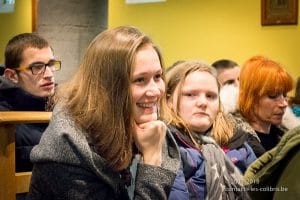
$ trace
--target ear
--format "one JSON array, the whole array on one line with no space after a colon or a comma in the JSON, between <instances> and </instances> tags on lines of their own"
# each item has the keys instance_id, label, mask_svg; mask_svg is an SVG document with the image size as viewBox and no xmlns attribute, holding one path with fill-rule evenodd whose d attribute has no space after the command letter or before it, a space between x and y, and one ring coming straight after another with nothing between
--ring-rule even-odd
<instances>
[{"instance_id":1,"label":"ear","mask_svg":"<svg viewBox=\"0 0 300 200\"><path fill-rule=\"evenodd\" d=\"M19 78L15 70L7 68L6 68L4 72L4 76L13 82L13 83L17 84L18 82L18 78Z\"/></svg>"}]
</instances>

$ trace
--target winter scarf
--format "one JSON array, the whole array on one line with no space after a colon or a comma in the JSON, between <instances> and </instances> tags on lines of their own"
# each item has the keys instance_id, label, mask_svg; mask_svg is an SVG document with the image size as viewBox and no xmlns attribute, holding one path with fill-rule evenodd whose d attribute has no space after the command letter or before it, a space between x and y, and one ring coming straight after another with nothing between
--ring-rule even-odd
<instances>
[{"instance_id":1,"label":"winter scarf","mask_svg":"<svg viewBox=\"0 0 300 200\"><path fill-rule=\"evenodd\" d=\"M202 139L203 143L202 148L202 152L205 159L205 168L207 188L207 194L206 199L224 200L241 199L249 199L245 189L242 182L242 176L238 170L221 149L215 142L211 137L203 136Z\"/></svg>"}]
</instances>

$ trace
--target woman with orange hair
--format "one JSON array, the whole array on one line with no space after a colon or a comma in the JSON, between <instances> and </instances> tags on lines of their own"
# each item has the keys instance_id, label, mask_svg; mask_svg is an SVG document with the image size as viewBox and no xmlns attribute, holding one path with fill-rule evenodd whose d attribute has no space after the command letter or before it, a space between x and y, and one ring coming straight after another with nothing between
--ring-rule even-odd
<instances>
[{"instance_id":1,"label":"woman with orange hair","mask_svg":"<svg viewBox=\"0 0 300 200\"><path fill-rule=\"evenodd\" d=\"M250 126L250 132L256 134L262 146L251 146L258 157L267 151L275 147L286 130L286 128L282 126L282 122L283 116L288 105L287 98L287 93L293 89L293 79L284 68L281 64L263 56L255 56L247 60L241 70L240 77L240 85L238 105L239 105L240 115L234 115L237 117L236 121L241 122L247 122ZM237 125L247 127L247 123L241 123L244 125Z\"/></svg>"}]
</instances>

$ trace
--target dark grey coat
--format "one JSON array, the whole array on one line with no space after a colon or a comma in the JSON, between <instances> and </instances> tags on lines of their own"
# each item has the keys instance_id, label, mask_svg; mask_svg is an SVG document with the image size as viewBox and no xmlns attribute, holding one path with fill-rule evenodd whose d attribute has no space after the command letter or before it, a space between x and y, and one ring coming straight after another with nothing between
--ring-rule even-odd
<instances>
[{"instance_id":1,"label":"dark grey coat","mask_svg":"<svg viewBox=\"0 0 300 200\"><path fill-rule=\"evenodd\" d=\"M105 160L91 149L86 138L86 134L77 128L69 117L58 105L53 111L53 115L48 127L44 133L39 145L32 150L31 157L31 161L35 164L34 166L28 198L33 200L40 199L52 200L57 199L83 200L106 199L128 199L128 195L119 173L112 171L107 165ZM176 175L176 173L180 166L180 161L178 149L174 142L173 138L168 135L164 149L162 167L159 167L138 163L137 167L134 196L134 199L166 199L169 193Z\"/></svg>"}]
</instances>

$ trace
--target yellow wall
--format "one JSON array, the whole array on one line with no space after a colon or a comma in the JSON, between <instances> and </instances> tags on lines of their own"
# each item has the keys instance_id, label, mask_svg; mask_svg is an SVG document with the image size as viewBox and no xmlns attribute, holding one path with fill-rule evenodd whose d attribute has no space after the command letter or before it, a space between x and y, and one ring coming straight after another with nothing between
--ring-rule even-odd
<instances>
[{"instance_id":1,"label":"yellow wall","mask_svg":"<svg viewBox=\"0 0 300 200\"><path fill-rule=\"evenodd\" d=\"M113 27L121 25L132 25L137 27L152 37L155 42L159 45L164 55L166 66L170 65L177 60L182 59L199 59L204 60L210 63L217 59L224 58L232 59L241 64L250 57L257 54L265 55L285 65L294 78L300 75L300 19L298 25L270 26L261 26L260 21L260 0L168 0L163 3L137 4L125 4L125 0L111 0L109 3L109 27Z\"/></svg>"},{"instance_id":2,"label":"yellow wall","mask_svg":"<svg viewBox=\"0 0 300 200\"><path fill-rule=\"evenodd\" d=\"M0 13L0 64L4 63L4 50L7 43L10 38L17 34L25 32L31 32L32 28L31 21L32 17L31 4L31 0L16 0L15 3L15 11L12 13Z\"/></svg>"},{"instance_id":3,"label":"yellow wall","mask_svg":"<svg viewBox=\"0 0 300 200\"><path fill-rule=\"evenodd\" d=\"M212 63L215 59L226 58L233 59L241 64L248 58L253 55L262 54L266 55L284 64L294 78L300 75L300 20L298 16L299 25L271 26L266 26L262 27L260 24L260 0L168 0L163 3L137 4L125 4L125 0L109 0L109 27L114 27L120 25L133 25L150 35L161 48L164 54L165 62L167 66L179 59L201 59ZM13 35L24 32L31 32L31 0L17 0L15 6L15 12L11 14L0 14L0 23L1 27L0 36L0 63L4 62L3 55L5 46L8 41Z\"/></svg>"}]
</instances>

